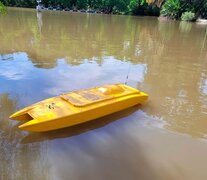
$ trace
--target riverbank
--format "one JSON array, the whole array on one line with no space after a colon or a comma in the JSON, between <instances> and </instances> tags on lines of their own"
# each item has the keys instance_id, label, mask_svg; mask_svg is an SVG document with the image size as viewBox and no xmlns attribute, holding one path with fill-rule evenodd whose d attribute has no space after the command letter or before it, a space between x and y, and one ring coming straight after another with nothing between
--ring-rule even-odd
<instances>
[{"instance_id":1,"label":"riverbank","mask_svg":"<svg viewBox=\"0 0 207 180\"><path fill-rule=\"evenodd\" d=\"M197 21L196 22L200 24L204 24L207 25L207 19L197 19Z\"/></svg>"},{"instance_id":2,"label":"riverbank","mask_svg":"<svg viewBox=\"0 0 207 180\"><path fill-rule=\"evenodd\" d=\"M59 11L68 12L83 13L94 14L98 14L115 15L121 15L119 14L103 12L98 10L90 9L84 10L86 9L81 9L81 10L65 8L65 9L54 7L49 7L47 8L43 6L39 7L40 9L37 10L37 7L36 10L40 12L45 11ZM163 16L154 16L158 18L158 20L163 21L168 21L177 20L170 17L166 16L167 17ZM199 24L203 24L203 25L207 24L207 19L203 19L199 18L196 20L190 22L195 22ZM20 7L15 7L18 8L22 8ZM9 7L12 8L14 7ZM124 15L123 13L122 15ZM127 15L126 13L125 15Z\"/></svg>"},{"instance_id":3,"label":"riverbank","mask_svg":"<svg viewBox=\"0 0 207 180\"><path fill-rule=\"evenodd\" d=\"M199 18L203 19L207 19L207 0L196 2L199 0L192 1L170 0L162 0L158 1L154 0L138 0L140 1L132 0L117 0L116 2L112 1L105 0L99 1L75 0L74 1L62 0L51 1L47 0L43 0L41 5L41 1L38 2L38 9L58 10L62 11L62 10L66 11L94 13L111 14L134 15L155 16L159 16L159 15L173 19L187 21L194 21ZM35 8L37 6L36 1L32 0L25 1L9 0L1 0L6 6L27 7L31 8L31 7Z\"/></svg>"},{"instance_id":4,"label":"riverbank","mask_svg":"<svg viewBox=\"0 0 207 180\"><path fill-rule=\"evenodd\" d=\"M159 9L156 5L152 4L148 4L148 1L142 0L141 1L143 2L139 3L133 2L133 0L127 0L125 1L121 0L117 0L116 3L113 1L109 1L105 0L97 2L89 2L85 0L74 0L73 2L67 1L58 1L60 0L54 1L50 1L44 0L41 5L41 0L38 4L40 6L44 9L55 10L76 11L88 12L92 13L95 12L100 13L107 14L138 15L159 15ZM4 1L6 0L2 0L5 6L19 7L36 8L37 4L33 2L32 0L24 1L20 2L15 0L11 1L11 0Z\"/></svg>"}]
</instances>

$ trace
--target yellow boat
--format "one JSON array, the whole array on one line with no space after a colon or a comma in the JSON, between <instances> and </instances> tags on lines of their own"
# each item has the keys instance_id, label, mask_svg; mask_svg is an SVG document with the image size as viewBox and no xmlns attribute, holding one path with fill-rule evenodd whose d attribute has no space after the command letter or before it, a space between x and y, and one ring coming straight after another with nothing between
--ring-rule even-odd
<instances>
[{"instance_id":1,"label":"yellow boat","mask_svg":"<svg viewBox=\"0 0 207 180\"><path fill-rule=\"evenodd\" d=\"M17 112L10 116L10 119L28 121L18 127L21 128L19 129L36 132L41 132L53 130L71 126L82 123L104 116L127 108L133 106L137 104L141 104L145 103L148 98L147 94L138 90L123 84L113 84L111 85L104 85L100 87L96 87L84 90L80 90L72 92L55 97L44 100L23 109Z\"/></svg>"}]
</instances>

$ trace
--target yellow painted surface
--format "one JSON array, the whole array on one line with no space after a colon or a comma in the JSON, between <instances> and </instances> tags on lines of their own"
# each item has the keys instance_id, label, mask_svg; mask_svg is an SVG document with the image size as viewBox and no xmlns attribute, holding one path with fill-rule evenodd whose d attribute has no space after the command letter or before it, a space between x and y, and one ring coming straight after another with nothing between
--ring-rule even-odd
<instances>
[{"instance_id":1,"label":"yellow painted surface","mask_svg":"<svg viewBox=\"0 0 207 180\"><path fill-rule=\"evenodd\" d=\"M123 84L115 84L113 85L105 85L100 87L96 87L89 89L76 91L61 95L57 97L50 98L25 108L17 112L10 116L11 119L18 120L24 120L28 121L18 127L23 130L40 132L58 129L82 123L104 116L127 108L133 106L137 104L144 104L148 98L147 94Z\"/></svg>"}]
</instances>

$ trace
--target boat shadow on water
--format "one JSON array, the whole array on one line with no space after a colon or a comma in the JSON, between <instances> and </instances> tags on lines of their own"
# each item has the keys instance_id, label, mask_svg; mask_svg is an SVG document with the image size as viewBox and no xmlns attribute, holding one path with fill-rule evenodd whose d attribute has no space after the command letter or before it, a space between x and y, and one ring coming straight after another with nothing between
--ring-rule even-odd
<instances>
[{"instance_id":1,"label":"boat shadow on water","mask_svg":"<svg viewBox=\"0 0 207 180\"><path fill-rule=\"evenodd\" d=\"M140 109L140 106L138 105L112 114L104 117L81 124L70 127L65 128L57 130L50 131L46 132L36 133L29 132L29 134L22 139L21 144L25 144L39 142L61 138L66 138L78 135L101 127L105 126L110 123L121 119L125 117L130 115ZM17 126L21 125L20 124L19 122Z\"/></svg>"}]
</instances>

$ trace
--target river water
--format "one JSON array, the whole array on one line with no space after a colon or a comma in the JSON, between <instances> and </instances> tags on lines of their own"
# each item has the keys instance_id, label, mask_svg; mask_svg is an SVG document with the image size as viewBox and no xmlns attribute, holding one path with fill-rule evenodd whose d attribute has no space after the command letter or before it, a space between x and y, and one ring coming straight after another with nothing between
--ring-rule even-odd
<instances>
[{"instance_id":1,"label":"river water","mask_svg":"<svg viewBox=\"0 0 207 180\"><path fill-rule=\"evenodd\" d=\"M13 8L8 10L7 15L0 15L0 179L86 179L103 180L107 179L132 180L138 179L147 180L156 179L161 180L172 179L181 180L185 179L192 180L207 179L207 155L207 26L191 23L167 21L162 21L152 17L114 16L63 12L46 12L38 13L34 10ZM109 83L125 83L139 89L149 94L149 102L140 109L134 107L88 123L73 127L47 133L29 133L18 129L18 122L8 119L9 115L22 108L43 99L71 91Z\"/></svg>"}]
</instances>

